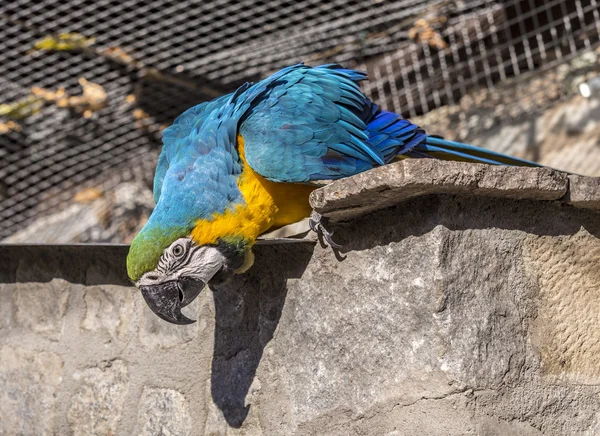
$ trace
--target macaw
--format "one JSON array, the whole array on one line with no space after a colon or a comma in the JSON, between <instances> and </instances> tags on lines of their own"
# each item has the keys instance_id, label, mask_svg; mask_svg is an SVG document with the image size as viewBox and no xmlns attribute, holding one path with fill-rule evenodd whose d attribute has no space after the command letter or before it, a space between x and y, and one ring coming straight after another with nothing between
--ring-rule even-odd
<instances>
[{"instance_id":1,"label":"macaw","mask_svg":"<svg viewBox=\"0 0 600 436\"><path fill-rule=\"evenodd\" d=\"M311 227L332 242L329 234L309 205L309 194L316 188L311 182L352 176L400 158L436 158L494 164L540 166L536 163L428 135L423 129L398 115L381 109L361 92L358 83L367 78L365 73L333 65L313 67L298 64L283 69L255 84L245 84L232 93L188 109L163 131L163 148L156 168L153 190L156 206L147 222L131 244L127 260L128 273L150 307L162 319L177 324L195 322L182 314L181 308L189 304L210 281L246 271L253 263L252 247L259 235L270 229L286 225L311 216Z\"/></svg>"}]
</instances>

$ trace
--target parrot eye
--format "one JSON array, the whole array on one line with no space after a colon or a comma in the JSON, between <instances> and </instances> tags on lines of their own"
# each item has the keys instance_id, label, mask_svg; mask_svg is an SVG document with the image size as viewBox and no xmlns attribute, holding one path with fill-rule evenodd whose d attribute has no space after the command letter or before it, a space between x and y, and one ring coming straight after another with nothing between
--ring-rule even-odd
<instances>
[{"instance_id":1,"label":"parrot eye","mask_svg":"<svg viewBox=\"0 0 600 436\"><path fill-rule=\"evenodd\" d=\"M179 245L175 245L173 249L173 254L178 257L182 255L184 251L184 250L183 246Z\"/></svg>"}]
</instances>

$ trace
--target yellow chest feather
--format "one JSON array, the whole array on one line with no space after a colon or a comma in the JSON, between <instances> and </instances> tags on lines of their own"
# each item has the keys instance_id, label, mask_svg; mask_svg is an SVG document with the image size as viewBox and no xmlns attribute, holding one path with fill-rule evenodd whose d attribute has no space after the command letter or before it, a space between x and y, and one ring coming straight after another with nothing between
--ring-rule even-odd
<instances>
[{"instance_id":1,"label":"yellow chest feather","mask_svg":"<svg viewBox=\"0 0 600 436\"><path fill-rule=\"evenodd\" d=\"M193 240L200 245L216 243L218 239L226 237L241 237L252 244L259 235L271 228L282 226L296 222L310 215L311 209L308 200L309 195L315 188L311 186L300 184L271 182L253 171L247 163L244 156L244 144L242 136L238 136L238 148L243 164L243 171L238 181L238 186L245 200L245 204L226 211L222 214L215 215L209 220L199 220L191 234Z\"/></svg>"}]
</instances>

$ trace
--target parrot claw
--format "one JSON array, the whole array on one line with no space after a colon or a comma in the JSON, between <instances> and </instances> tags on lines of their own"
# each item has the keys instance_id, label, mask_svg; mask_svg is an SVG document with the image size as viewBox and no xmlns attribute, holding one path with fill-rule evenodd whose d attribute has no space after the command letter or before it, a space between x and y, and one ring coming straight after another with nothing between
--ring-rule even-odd
<instances>
[{"instance_id":1,"label":"parrot claw","mask_svg":"<svg viewBox=\"0 0 600 436\"><path fill-rule=\"evenodd\" d=\"M332 248L336 249L340 249L343 247L332 240L333 233L326 229L324 225L325 217L313 210L310 217L309 221L309 225L312 231L314 231L318 236L323 238Z\"/></svg>"}]
</instances>

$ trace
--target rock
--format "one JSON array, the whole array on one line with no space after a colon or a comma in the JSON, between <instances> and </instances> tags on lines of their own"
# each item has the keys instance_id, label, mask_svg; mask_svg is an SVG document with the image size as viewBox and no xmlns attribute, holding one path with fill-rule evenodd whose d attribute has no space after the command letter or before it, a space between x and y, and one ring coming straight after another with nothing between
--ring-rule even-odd
<instances>
[{"instance_id":1,"label":"rock","mask_svg":"<svg viewBox=\"0 0 600 436\"><path fill-rule=\"evenodd\" d=\"M502 198L546 200L557 200L567 192L568 180L566 175L546 168L531 168L496 166L442 161L430 159L408 159L331 183L314 191L310 197L311 206L318 212L323 214L334 221L346 220L376 210L392 206L400 202L414 197L435 194L486 196Z\"/></svg>"},{"instance_id":2,"label":"rock","mask_svg":"<svg viewBox=\"0 0 600 436\"><path fill-rule=\"evenodd\" d=\"M53 340L57 340L61 337L62 331L69 293L70 284L64 280L60 279L55 279L48 283L18 283L14 292L15 318L17 325L44 336Z\"/></svg>"},{"instance_id":3,"label":"rock","mask_svg":"<svg viewBox=\"0 0 600 436\"><path fill-rule=\"evenodd\" d=\"M18 347L5 346L0 347L0 434L7 435L13 435L56 434L56 419L55 415L56 403L56 396L60 386L63 363L60 357L54 353L42 351L34 351Z\"/></svg>"},{"instance_id":4,"label":"rock","mask_svg":"<svg viewBox=\"0 0 600 436\"><path fill-rule=\"evenodd\" d=\"M0 244L0 283L47 283L56 280L56 286L62 283L91 285L112 285L131 286L131 281L127 275L125 259L129 249L128 245L114 244L72 244L67 245L25 244ZM32 257L36 262L31 262Z\"/></svg>"},{"instance_id":5,"label":"rock","mask_svg":"<svg viewBox=\"0 0 600 436\"><path fill-rule=\"evenodd\" d=\"M126 365L122 360L113 360L115 361L104 362L101 366L78 371L72 376L76 383L76 390L73 394L67 416L71 432L75 435L88 435L93 434L106 435L115 434L123 409L124 402L127 391L128 373Z\"/></svg>"},{"instance_id":6,"label":"rock","mask_svg":"<svg viewBox=\"0 0 600 436\"><path fill-rule=\"evenodd\" d=\"M113 286L95 287L90 286L85 292L84 299L86 309L84 318L81 325L82 328L91 332L97 332L104 330L112 338L121 340L125 340L128 336L129 332L130 320L132 319L134 306L133 301L134 293L131 288Z\"/></svg>"},{"instance_id":7,"label":"rock","mask_svg":"<svg viewBox=\"0 0 600 436\"><path fill-rule=\"evenodd\" d=\"M290 309L282 313L276 338L270 348L271 354L264 358L268 366L286 368L290 391L288 398L292 419L299 423L309 423L331 414L340 408L350 410L356 416L366 413L376 404L384 403L388 398L400 398L407 404L423 397L441 397L452 393L462 387L449 385L450 378L440 367L440 354L444 346L437 334L439 327L427 314L436 307L436 301L440 296L426 290L436 288L435 277L419 265L430 265L438 261L442 242L440 228L424 236L419 245L415 247L409 240L367 250L352 251L344 262L340 263L333 257L318 253L305 272L311 283L298 281L288 282L286 305ZM258 372L264 386L270 377L265 373ZM436 383L422 383L423 379L436 380ZM369 338L359 344L357 338ZM283 350L296 350L290 354Z\"/></svg>"},{"instance_id":8,"label":"rock","mask_svg":"<svg viewBox=\"0 0 600 436\"><path fill-rule=\"evenodd\" d=\"M477 434L480 436L504 436L508 435L515 436L542 436L543 434L538 430L526 423L515 421L508 422L489 417L491 418L483 418L480 422L477 429Z\"/></svg>"},{"instance_id":9,"label":"rock","mask_svg":"<svg viewBox=\"0 0 600 436\"><path fill-rule=\"evenodd\" d=\"M114 203L111 210L110 228L116 234L108 239L117 242L121 242L130 243L146 222L150 215L155 205L152 191L143 183L128 182L119 184L115 189L114 196Z\"/></svg>"},{"instance_id":10,"label":"rock","mask_svg":"<svg viewBox=\"0 0 600 436\"><path fill-rule=\"evenodd\" d=\"M206 392L206 398L211 398L211 395L215 401L208 401L208 410L207 417L204 423L203 434L207 436L223 436L236 435L239 424L243 424L243 434L246 436L261 436L266 434L257 414L251 413L245 416L241 423L236 423L228 422L232 414L228 411L222 412L223 404L219 401L219 397L211 393L216 388L208 384ZM257 377L255 377L246 397L246 403L251 404L258 400L258 394L260 383ZM278 427L277 431L272 434L289 434L289 427ZM240 360L247 358L249 353L242 352L237 358ZM232 384L236 384L237 380L231 380Z\"/></svg>"},{"instance_id":11,"label":"rock","mask_svg":"<svg viewBox=\"0 0 600 436\"><path fill-rule=\"evenodd\" d=\"M598 307L600 307L600 295L597 291L600 287L600 240L586 230L582 229L571 238L556 238L544 236L532 240L523 247L528 267L535 271L539 281L538 314L532 324L531 337L540 357L542 369L548 379L555 377L563 381L570 380L575 384L600 385L600 332L598 328Z\"/></svg>"},{"instance_id":12,"label":"rock","mask_svg":"<svg viewBox=\"0 0 600 436\"><path fill-rule=\"evenodd\" d=\"M569 188L566 201L570 204L576 207L600 210L600 177L589 177L574 175L569 175Z\"/></svg>"},{"instance_id":13,"label":"rock","mask_svg":"<svg viewBox=\"0 0 600 436\"><path fill-rule=\"evenodd\" d=\"M12 287L6 284L0 283L0 332L10 329L13 323L13 304Z\"/></svg>"},{"instance_id":14,"label":"rock","mask_svg":"<svg viewBox=\"0 0 600 436\"><path fill-rule=\"evenodd\" d=\"M336 413L327 414L320 420L302 426L298 434L307 434L318 435L325 434L333 436L347 436L348 434L397 436L414 435L475 435L471 414L465 408L465 403L458 394L449 398L439 399L423 399L413 404L400 404L384 409L385 418L381 419L382 413L374 413L365 415L361 421L356 423L351 421L336 425L331 425L336 419ZM435 419L427 418L435 415Z\"/></svg>"},{"instance_id":15,"label":"rock","mask_svg":"<svg viewBox=\"0 0 600 436\"><path fill-rule=\"evenodd\" d=\"M189 405L187 400L183 394L171 389L159 389L145 387L138 408L137 425L135 435L146 436L160 435L169 436L181 436L190 435L192 431L192 420L190 416Z\"/></svg>"}]
</instances>

